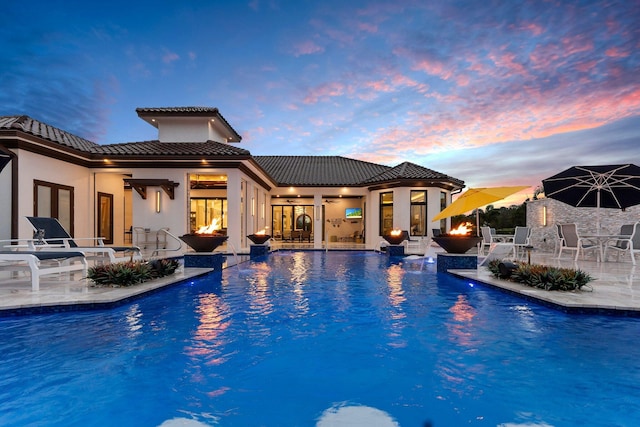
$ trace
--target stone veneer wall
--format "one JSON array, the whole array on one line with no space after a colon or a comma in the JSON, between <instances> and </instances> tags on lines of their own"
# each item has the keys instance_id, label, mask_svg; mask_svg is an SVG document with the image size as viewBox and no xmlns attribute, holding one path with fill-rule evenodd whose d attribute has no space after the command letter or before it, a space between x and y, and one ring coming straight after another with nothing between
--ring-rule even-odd
<instances>
[{"instance_id":1,"label":"stone veneer wall","mask_svg":"<svg viewBox=\"0 0 640 427\"><path fill-rule=\"evenodd\" d=\"M532 228L531 243L536 249L553 252L555 245L556 231L555 224L576 222L579 233L587 234L596 232L598 213L597 208L577 208L549 198L526 201L526 225ZM624 211L616 209L600 209L600 223L604 233L614 234L620 230L621 225L634 223L640 220L640 205L628 208ZM546 205L547 211L547 225L543 227L543 209Z\"/></svg>"}]
</instances>

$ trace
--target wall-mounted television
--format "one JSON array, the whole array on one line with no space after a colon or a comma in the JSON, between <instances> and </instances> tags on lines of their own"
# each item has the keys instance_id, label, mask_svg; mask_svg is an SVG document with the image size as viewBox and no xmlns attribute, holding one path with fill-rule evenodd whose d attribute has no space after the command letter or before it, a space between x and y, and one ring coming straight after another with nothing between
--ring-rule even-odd
<instances>
[{"instance_id":1,"label":"wall-mounted television","mask_svg":"<svg viewBox=\"0 0 640 427\"><path fill-rule=\"evenodd\" d=\"M362 208L358 207L354 207L356 208L346 208L345 213L346 220L347 219L361 219L362 217Z\"/></svg>"}]
</instances>

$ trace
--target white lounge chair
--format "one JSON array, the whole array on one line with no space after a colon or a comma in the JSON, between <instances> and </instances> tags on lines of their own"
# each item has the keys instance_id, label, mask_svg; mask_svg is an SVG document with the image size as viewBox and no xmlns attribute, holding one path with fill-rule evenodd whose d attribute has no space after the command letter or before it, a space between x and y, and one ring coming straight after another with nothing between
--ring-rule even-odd
<instances>
[{"instance_id":1,"label":"white lounge chair","mask_svg":"<svg viewBox=\"0 0 640 427\"><path fill-rule=\"evenodd\" d=\"M479 262L478 266L486 266L491 260L498 259L500 260L505 259L515 259L517 254L516 253L516 248L512 242L495 242L490 245L489 253Z\"/></svg>"},{"instance_id":2,"label":"white lounge chair","mask_svg":"<svg viewBox=\"0 0 640 427\"><path fill-rule=\"evenodd\" d=\"M106 259L112 263L127 261L131 259L142 259L140 248L136 246L128 246L124 247L116 246L105 246L103 237L74 238L68 233L56 218L42 217L26 217L32 226L35 232L44 231L44 238L40 240L41 245L44 249L62 252L67 251L80 251L84 253L87 258L102 261ZM83 245L78 243L81 242L90 242L90 245Z\"/></svg>"},{"instance_id":3,"label":"white lounge chair","mask_svg":"<svg viewBox=\"0 0 640 427\"><path fill-rule=\"evenodd\" d=\"M77 271L81 271L85 278L87 274L87 262L84 254L79 251L3 251L0 251L0 270L11 271L29 271L31 276L31 281L32 291L37 292L40 287L40 276L50 274Z\"/></svg>"}]
</instances>

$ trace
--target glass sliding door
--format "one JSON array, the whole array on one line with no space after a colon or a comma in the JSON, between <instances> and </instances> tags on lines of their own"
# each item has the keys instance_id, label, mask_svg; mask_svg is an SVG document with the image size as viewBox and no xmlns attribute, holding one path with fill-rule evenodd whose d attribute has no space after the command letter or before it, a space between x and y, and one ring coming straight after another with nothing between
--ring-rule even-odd
<instances>
[{"instance_id":1,"label":"glass sliding door","mask_svg":"<svg viewBox=\"0 0 640 427\"><path fill-rule=\"evenodd\" d=\"M57 218L68 233L73 236L74 232L74 188L69 186L37 180L34 180L34 216L39 217L46 217Z\"/></svg>"}]
</instances>

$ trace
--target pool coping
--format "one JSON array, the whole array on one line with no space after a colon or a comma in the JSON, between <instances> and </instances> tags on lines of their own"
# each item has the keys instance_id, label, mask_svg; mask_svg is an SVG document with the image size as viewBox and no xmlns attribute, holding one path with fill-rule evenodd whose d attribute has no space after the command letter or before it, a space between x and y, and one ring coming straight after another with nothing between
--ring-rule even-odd
<instances>
[{"instance_id":1,"label":"pool coping","mask_svg":"<svg viewBox=\"0 0 640 427\"><path fill-rule=\"evenodd\" d=\"M585 291L581 290L571 291L550 291L531 287L518 283L500 279L495 277L486 269L479 268L475 270L451 269L446 273L462 279L472 279L475 283L485 286L552 308L568 313L577 314L601 314L628 317L640 317L640 307L633 307L628 305L599 302L595 303L585 302L585 297L591 297L596 291Z\"/></svg>"}]
</instances>

